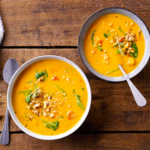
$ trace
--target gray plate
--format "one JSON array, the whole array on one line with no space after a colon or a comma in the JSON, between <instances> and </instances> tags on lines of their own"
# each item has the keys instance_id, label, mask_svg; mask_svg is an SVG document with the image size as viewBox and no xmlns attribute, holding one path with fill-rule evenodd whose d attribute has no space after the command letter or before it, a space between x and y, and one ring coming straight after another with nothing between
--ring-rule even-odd
<instances>
[{"instance_id":1,"label":"gray plate","mask_svg":"<svg viewBox=\"0 0 150 150\"><path fill-rule=\"evenodd\" d=\"M129 17L137 23L141 29L143 33L145 41L145 52L143 58L141 62L137 67L137 68L130 73L128 75L129 78L131 78L138 74L145 66L147 63L149 59L150 51L150 37L148 29L145 24L137 15L130 11L122 8L118 8L114 7L113 8L109 8L103 9L95 13L91 16L88 19L83 26L80 32L79 36L78 45L79 51L82 61L88 70L95 75L101 79L108 81L114 82L118 82L123 81L125 80L124 76L116 77L109 77L101 74L92 68L92 67L88 62L85 56L84 51L83 42L84 44L84 38L86 34L87 30L88 30L92 23L102 16L108 14L113 13L117 13L125 15Z\"/></svg>"}]
</instances>

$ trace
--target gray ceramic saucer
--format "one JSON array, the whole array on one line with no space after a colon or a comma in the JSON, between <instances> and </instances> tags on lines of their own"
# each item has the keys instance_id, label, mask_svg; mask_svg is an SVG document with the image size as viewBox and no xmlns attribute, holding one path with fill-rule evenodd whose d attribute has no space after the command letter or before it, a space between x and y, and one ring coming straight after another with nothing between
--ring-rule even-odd
<instances>
[{"instance_id":1,"label":"gray ceramic saucer","mask_svg":"<svg viewBox=\"0 0 150 150\"><path fill-rule=\"evenodd\" d=\"M88 29L94 21L101 17L101 16L112 13L117 13L125 15L129 17L135 21L138 24L142 31L145 39L145 52L143 58L141 62L136 69L132 71L132 72L128 74L128 77L131 78L135 76L144 68L147 63L149 59L150 51L150 35L148 29L145 24L137 15L130 11L122 8L111 7L113 8L109 8L103 9L95 13L91 16L88 19L83 26L80 32L79 36L78 45L79 51L82 61L88 70L95 75L101 79L108 81L115 82L123 81L125 80L124 76L116 77L109 77L101 74L92 68L92 67L88 62L85 56L84 51L83 42L84 44L84 38Z\"/></svg>"}]
</instances>

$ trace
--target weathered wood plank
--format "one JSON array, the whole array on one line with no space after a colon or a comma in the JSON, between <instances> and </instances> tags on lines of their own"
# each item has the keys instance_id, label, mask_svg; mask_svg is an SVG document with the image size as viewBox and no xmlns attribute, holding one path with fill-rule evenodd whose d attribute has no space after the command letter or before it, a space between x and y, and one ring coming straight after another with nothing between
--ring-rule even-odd
<instances>
[{"instance_id":1,"label":"weathered wood plank","mask_svg":"<svg viewBox=\"0 0 150 150\"><path fill-rule=\"evenodd\" d=\"M87 18L95 12L103 8L112 7L120 7L124 8L129 9L134 12L142 18L146 23L150 30L150 19L149 15L150 5L150 0L125 0L127 1L121 0L117 1L113 0L106 0L108 1L100 0L60 0L54 1L56 0L48 0L44 1L38 0L34 1L28 0L0 0L0 13L2 16L5 28L5 37L2 45L5 46L57 46L77 46L78 37L80 30Z\"/></svg>"},{"instance_id":2,"label":"weathered wood plank","mask_svg":"<svg viewBox=\"0 0 150 150\"><path fill-rule=\"evenodd\" d=\"M79 130L79 132L83 132L104 131L146 131L150 130L150 104L149 106L150 100L150 95L149 91L150 87L150 78L149 74L150 70L150 61L142 72L131 80L134 82L134 83L147 99L148 103L145 107L141 108L137 106L134 100L130 90L126 82L116 83L107 82L99 79L90 73L84 66L80 59L79 54L77 49L1 49L0 52L0 93L3 95L0 98L0 112L3 116L0 122L0 132L2 129L6 107L6 99L7 85L2 79L2 70L4 65L8 58L13 57L18 61L19 65L21 65L28 60L34 57L44 55L57 55L61 56L66 57L76 63L85 73L89 79L92 90L92 104L90 112L85 122ZM11 118L10 123L11 121L10 130L13 131L19 131L19 129L14 123ZM70 54L71 51L71 56Z\"/></svg>"},{"instance_id":3,"label":"weathered wood plank","mask_svg":"<svg viewBox=\"0 0 150 150\"><path fill-rule=\"evenodd\" d=\"M66 150L77 150L75 149L81 150L85 149L92 150L119 150L149 150L150 144L150 134L148 133L143 134L133 133L135 134L130 133L126 134L127 133L120 134L122 133L116 134L117 133L109 134L100 134L96 133L98 134L73 134L65 138L59 140L53 141L44 141L33 138L25 134L11 134L10 137L11 143L7 146L2 146L0 143L0 149L3 150L15 149L16 150L28 150L26 149L34 150L32 149L41 150L45 150L49 149L54 150L61 150L62 148Z\"/></svg>"}]
</instances>

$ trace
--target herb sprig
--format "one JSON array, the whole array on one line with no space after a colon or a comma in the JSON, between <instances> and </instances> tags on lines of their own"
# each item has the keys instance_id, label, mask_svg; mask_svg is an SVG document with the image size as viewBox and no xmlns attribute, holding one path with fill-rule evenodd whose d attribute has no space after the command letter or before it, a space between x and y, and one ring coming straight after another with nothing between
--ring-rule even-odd
<instances>
[{"instance_id":1,"label":"herb sprig","mask_svg":"<svg viewBox=\"0 0 150 150\"><path fill-rule=\"evenodd\" d=\"M78 95L76 95L77 104L81 109L85 110L85 109L80 99L80 96Z\"/></svg>"},{"instance_id":2,"label":"herb sprig","mask_svg":"<svg viewBox=\"0 0 150 150\"><path fill-rule=\"evenodd\" d=\"M103 34L105 38L108 38L108 34L105 33Z\"/></svg>"},{"instance_id":3,"label":"herb sprig","mask_svg":"<svg viewBox=\"0 0 150 150\"><path fill-rule=\"evenodd\" d=\"M37 79L38 79L43 76L46 76L44 77L48 78L48 74L46 70L44 72L42 71L38 73L39 72L36 72L35 77Z\"/></svg>"},{"instance_id":4,"label":"herb sprig","mask_svg":"<svg viewBox=\"0 0 150 150\"><path fill-rule=\"evenodd\" d=\"M23 94L26 96L27 96L33 91L31 90L24 90L26 91L21 91L16 94L18 94L22 93Z\"/></svg>"},{"instance_id":5,"label":"herb sprig","mask_svg":"<svg viewBox=\"0 0 150 150\"><path fill-rule=\"evenodd\" d=\"M53 85L58 88L62 91L62 92L66 94L66 92L60 87L56 85Z\"/></svg>"},{"instance_id":6,"label":"herb sprig","mask_svg":"<svg viewBox=\"0 0 150 150\"><path fill-rule=\"evenodd\" d=\"M92 33L91 37L91 41L94 46L94 39L93 41L94 36L94 32L98 30L94 30Z\"/></svg>"},{"instance_id":7,"label":"herb sprig","mask_svg":"<svg viewBox=\"0 0 150 150\"><path fill-rule=\"evenodd\" d=\"M132 42L131 46L134 50L134 53L129 53L132 57L137 58L138 56L138 48L136 44L137 43Z\"/></svg>"},{"instance_id":8,"label":"herb sprig","mask_svg":"<svg viewBox=\"0 0 150 150\"><path fill-rule=\"evenodd\" d=\"M119 70L119 67L118 69L106 72L108 74L115 72Z\"/></svg>"},{"instance_id":9,"label":"herb sprig","mask_svg":"<svg viewBox=\"0 0 150 150\"><path fill-rule=\"evenodd\" d=\"M119 27L118 29L124 34L126 35L126 33Z\"/></svg>"},{"instance_id":10,"label":"herb sprig","mask_svg":"<svg viewBox=\"0 0 150 150\"><path fill-rule=\"evenodd\" d=\"M44 126L50 129L53 129L55 131L59 126L59 121L50 122L42 120L44 122Z\"/></svg>"},{"instance_id":11,"label":"herb sprig","mask_svg":"<svg viewBox=\"0 0 150 150\"><path fill-rule=\"evenodd\" d=\"M75 88L72 93L74 93L72 94L76 97L77 103L77 104L81 109L85 110L85 108L82 103L80 99L80 96L76 94L75 93Z\"/></svg>"},{"instance_id":12,"label":"herb sprig","mask_svg":"<svg viewBox=\"0 0 150 150\"><path fill-rule=\"evenodd\" d=\"M40 88L38 88L33 91L31 90L21 91L17 94L23 93L26 97L25 100L28 104L31 100L31 96L33 95L33 97L37 97L37 93L33 93L35 92Z\"/></svg>"}]
</instances>

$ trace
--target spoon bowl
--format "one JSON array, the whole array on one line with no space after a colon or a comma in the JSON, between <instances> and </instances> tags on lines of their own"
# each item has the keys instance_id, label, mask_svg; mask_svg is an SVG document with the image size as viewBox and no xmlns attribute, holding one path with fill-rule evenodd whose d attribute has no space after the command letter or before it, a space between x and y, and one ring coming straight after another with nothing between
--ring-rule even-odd
<instances>
[{"instance_id":1,"label":"spoon bowl","mask_svg":"<svg viewBox=\"0 0 150 150\"><path fill-rule=\"evenodd\" d=\"M4 67L3 72L3 78L5 81L5 82L9 84L10 81L13 75L19 67L18 63L17 62L14 58L9 58L11 59L8 59ZM5 119L3 129L1 134L0 143L3 145L8 145L9 143L9 114L8 107L7 107Z\"/></svg>"},{"instance_id":2,"label":"spoon bowl","mask_svg":"<svg viewBox=\"0 0 150 150\"><path fill-rule=\"evenodd\" d=\"M4 67L3 72L3 78L5 82L9 84L9 82L11 79L11 78L16 71L19 67L18 63L17 62L14 58L9 58L11 59L8 59Z\"/></svg>"}]
</instances>

